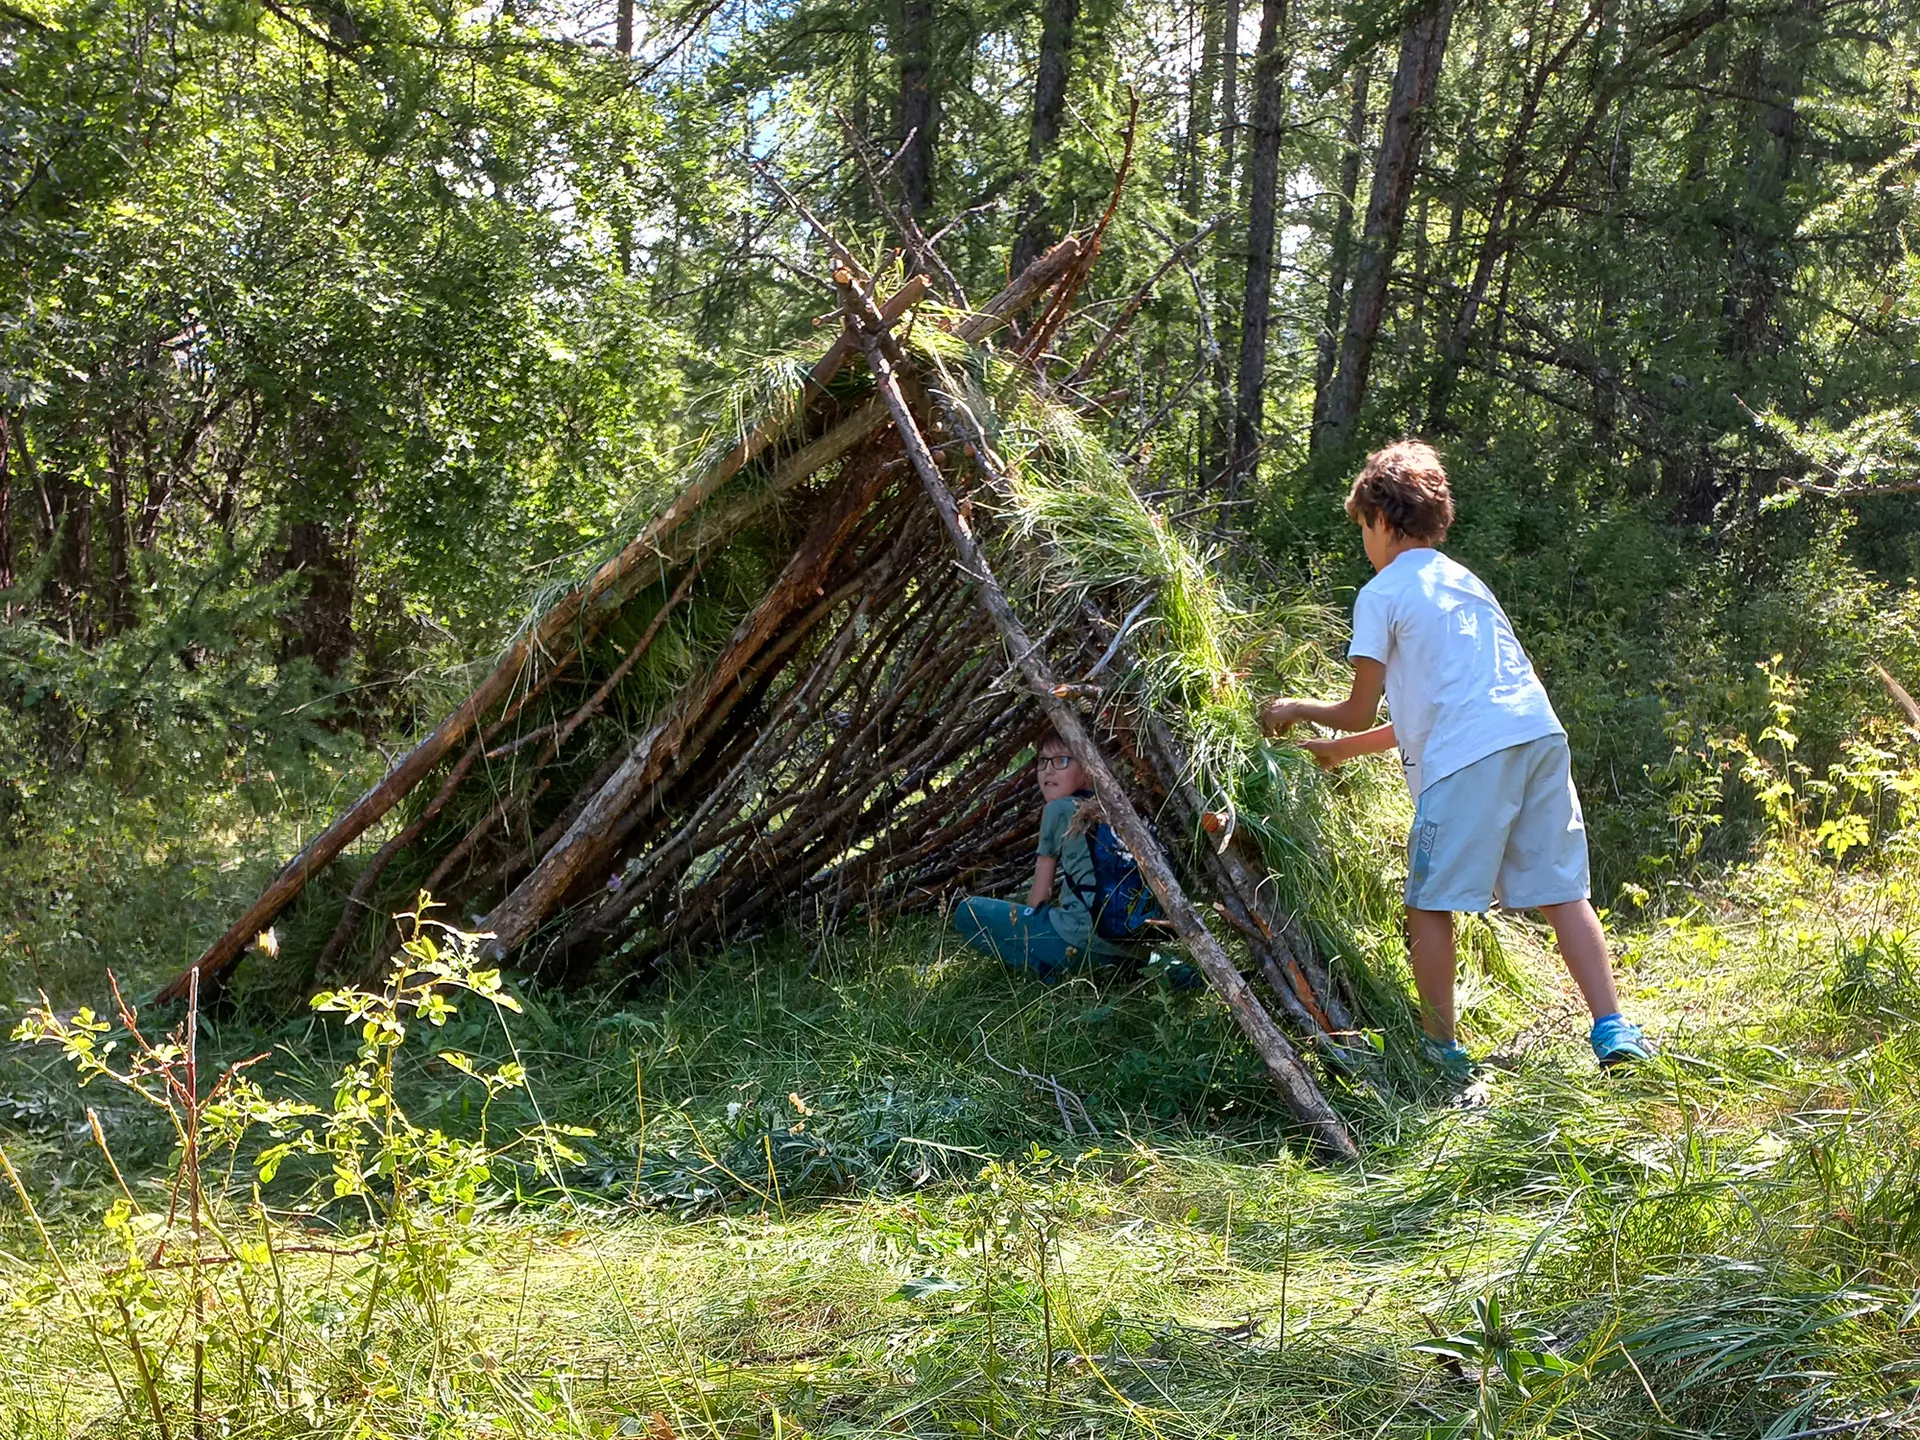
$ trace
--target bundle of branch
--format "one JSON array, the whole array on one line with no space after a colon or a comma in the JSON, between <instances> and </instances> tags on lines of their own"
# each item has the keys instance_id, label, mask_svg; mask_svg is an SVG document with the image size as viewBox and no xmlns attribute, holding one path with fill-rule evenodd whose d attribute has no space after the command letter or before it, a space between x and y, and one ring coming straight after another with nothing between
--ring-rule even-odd
<instances>
[{"instance_id":1,"label":"bundle of branch","mask_svg":"<svg viewBox=\"0 0 1920 1440\"><path fill-rule=\"evenodd\" d=\"M1023 760L1049 724L1083 757L1109 819L1133 848L1175 929L1263 1057L1290 1107L1333 1152L1353 1154L1351 1138L1253 989L1211 934L1132 797L1192 836L1203 834L1193 768L1149 678L1132 686L1102 679L1118 654L1135 677L1154 671L1135 639L1087 620L1108 602L1141 612L1142 576L1121 561L1104 581L1061 583L1063 544L1029 496L1017 452L1053 443L1067 469L1076 444L1038 361L1084 281L1096 238L1063 240L981 309L914 323L927 286L916 276L883 299L849 252L821 228L835 260L845 327L823 357L614 556L542 612L440 725L287 867L227 933L160 998L219 981L304 885L390 812L406 817L362 865L316 968L323 978L376 963L397 939L385 917L424 888L490 933L495 950L547 984L631 973L676 950L724 942L785 918L827 926L852 908L932 909L961 889L994 891L1030 864L1038 818ZM1195 847L1186 875L1211 889L1294 1032L1317 1044L1349 1026L1344 1005L1300 928L1273 904L1257 854L1211 843ZM1127 490L1119 523L1192 570L1191 560ZM1020 346L1001 353L991 337L1037 303L1042 316ZM1178 626L1176 596L1162 584L1156 622ZM1123 784L1095 735L1132 765Z\"/></svg>"}]
</instances>

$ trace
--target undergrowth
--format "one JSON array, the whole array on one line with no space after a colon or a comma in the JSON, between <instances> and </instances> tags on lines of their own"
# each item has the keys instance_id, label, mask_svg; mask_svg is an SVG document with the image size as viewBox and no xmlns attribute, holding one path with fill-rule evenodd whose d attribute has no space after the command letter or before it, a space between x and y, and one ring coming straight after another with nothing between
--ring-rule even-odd
<instances>
[{"instance_id":1,"label":"undergrowth","mask_svg":"<svg viewBox=\"0 0 1920 1440\"><path fill-rule=\"evenodd\" d=\"M8 1209L1 1403L16 1435L161 1433L127 1338L137 1333L169 1433L191 1430L197 1339L206 1429L241 1435L1714 1435L1890 1434L1910 1415L1920 1231L1920 894L1906 870L1851 872L1784 840L1763 865L1622 937L1624 993L1666 1044L1662 1060L1631 1075L1598 1076L1577 1047L1576 1005L1530 926L1497 919L1463 983L1464 1023L1491 1060L1465 1093L1364 1076L1340 1097L1364 1133L1364 1165L1332 1170L1303 1158L1216 1003L1142 982L1031 987L996 972L923 923L713 955L647 992L444 1010L348 997L273 1034L203 1017L198 1063L268 1053L244 1073L256 1088L199 1150L207 1207L198 1250L179 1183L187 1147L162 1108L75 1086L52 1048L10 1056L15 1105L4 1144L39 1219ZM479 985L453 935L421 979ZM343 1191L335 1132L360 1136ZM148 1260L161 1235L200 1268Z\"/></svg>"},{"instance_id":2,"label":"undergrowth","mask_svg":"<svg viewBox=\"0 0 1920 1440\"><path fill-rule=\"evenodd\" d=\"M1461 1031L1487 1064L1460 1090L1414 1066L1393 883L1398 809L1381 766L1329 779L1245 733L1250 689L1327 665L1313 645L1243 654L1235 635L1269 633L1173 549L1160 576L1167 684L1202 721L1194 741L1234 773L1234 806L1319 921L1321 946L1364 996L1371 1042L1326 1083L1363 1144L1362 1164L1332 1169L1307 1157L1220 1003L1139 978L1027 985L963 950L932 917L740 944L601 995L521 995L476 961L475 936L421 922L384 990L333 992L289 1019L268 988L188 1020L66 1008L108 966L141 983L171 959L163 919L246 888L256 820L209 840L205 817L239 811L219 795L151 841L125 875L126 933L22 907L3 941L9 983L58 993L18 1007L17 1045L0 1056L0 1416L14 1437L823 1436L1818 1437L1910 1431L1920 1375L1920 780L1904 733L1867 728L1817 771L1799 753L1799 681L1778 661L1756 668L1757 724L1675 730L1666 823L1689 866L1735 805L1757 817L1761 859L1717 878L1660 874L1623 886L1612 918L1626 1002L1664 1047L1656 1063L1602 1077L1578 1043L1585 1022L1539 927L1511 916L1465 922ZM128 853L126 819L59 852ZM218 855L170 893L180 854ZM1114 478L1082 473L1075 507Z\"/></svg>"}]
</instances>

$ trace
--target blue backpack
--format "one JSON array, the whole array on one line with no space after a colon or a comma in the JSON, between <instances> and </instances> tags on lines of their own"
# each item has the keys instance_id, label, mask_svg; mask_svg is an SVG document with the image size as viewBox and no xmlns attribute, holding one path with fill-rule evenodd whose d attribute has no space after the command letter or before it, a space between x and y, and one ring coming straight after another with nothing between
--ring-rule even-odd
<instances>
[{"instance_id":1,"label":"blue backpack","mask_svg":"<svg viewBox=\"0 0 1920 1440\"><path fill-rule=\"evenodd\" d=\"M1063 876L1093 916L1095 933L1104 940L1123 943L1141 940L1150 923L1161 918L1161 909L1133 856L1109 824L1103 820L1084 835L1092 860L1095 893L1088 896L1064 869Z\"/></svg>"}]
</instances>

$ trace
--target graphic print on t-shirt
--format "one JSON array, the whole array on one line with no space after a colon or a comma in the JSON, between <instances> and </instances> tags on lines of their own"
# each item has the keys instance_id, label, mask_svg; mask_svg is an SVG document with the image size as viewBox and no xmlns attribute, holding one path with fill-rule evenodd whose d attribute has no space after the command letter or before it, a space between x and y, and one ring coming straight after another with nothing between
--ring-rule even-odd
<instances>
[{"instance_id":1,"label":"graphic print on t-shirt","mask_svg":"<svg viewBox=\"0 0 1920 1440\"><path fill-rule=\"evenodd\" d=\"M1501 749L1564 731L1505 613L1488 588L1472 572L1435 549L1419 548L1403 552L1376 575L1356 596L1350 658L1371 658L1385 665L1387 699L1409 786L1416 798L1427 785Z\"/></svg>"}]
</instances>

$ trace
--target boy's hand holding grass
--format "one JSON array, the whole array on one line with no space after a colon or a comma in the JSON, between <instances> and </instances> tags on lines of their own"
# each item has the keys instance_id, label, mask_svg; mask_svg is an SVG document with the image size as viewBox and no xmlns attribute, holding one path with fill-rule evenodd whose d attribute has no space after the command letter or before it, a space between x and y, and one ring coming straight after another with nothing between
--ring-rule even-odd
<instances>
[{"instance_id":1,"label":"boy's hand holding grass","mask_svg":"<svg viewBox=\"0 0 1920 1440\"><path fill-rule=\"evenodd\" d=\"M1331 771L1353 759L1394 748L1397 743L1392 724L1385 724L1369 730L1337 737L1310 737L1298 741L1299 748L1311 755L1324 770ZM1271 736L1282 735L1295 721L1290 719L1278 725L1269 722L1270 707L1292 702L1271 701L1261 709L1261 722L1264 730Z\"/></svg>"},{"instance_id":2,"label":"boy's hand holding grass","mask_svg":"<svg viewBox=\"0 0 1920 1440\"><path fill-rule=\"evenodd\" d=\"M1346 761L1349 757L1341 740L1336 738L1309 738L1300 742L1300 747L1314 758L1322 769L1330 772Z\"/></svg>"},{"instance_id":3,"label":"boy's hand holding grass","mask_svg":"<svg viewBox=\"0 0 1920 1440\"><path fill-rule=\"evenodd\" d=\"M1324 701L1277 697L1268 698L1259 707L1258 718L1264 733L1271 737L1283 736L1295 723L1308 722L1345 732L1368 731L1375 725L1385 687L1385 665L1376 660L1358 656L1353 662L1353 671L1349 694L1344 700Z\"/></svg>"},{"instance_id":4,"label":"boy's hand holding grass","mask_svg":"<svg viewBox=\"0 0 1920 1440\"><path fill-rule=\"evenodd\" d=\"M1291 727L1303 718L1298 712L1302 702L1271 696L1260 704L1257 711L1258 722L1264 734L1271 738L1283 737Z\"/></svg>"},{"instance_id":5,"label":"boy's hand holding grass","mask_svg":"<svg viewBox=\"0 0 1920 1440\"><path fill-rule=\"evenodd\" d=\"M1397 742L1392 725L1373 725L1384 689L1385 666L1369 658L1355 658L1350 695L1338 702L1272 697L1262 702L1256 714L1264 734L1276 738L1283 736L1297 723L1311 723L1350 733L1334 739L1309 738L1299 744L1328 771L1359 756L1394 748Z\"/></svg>"}]
</instances>

